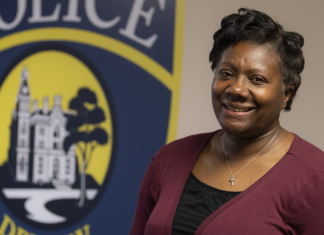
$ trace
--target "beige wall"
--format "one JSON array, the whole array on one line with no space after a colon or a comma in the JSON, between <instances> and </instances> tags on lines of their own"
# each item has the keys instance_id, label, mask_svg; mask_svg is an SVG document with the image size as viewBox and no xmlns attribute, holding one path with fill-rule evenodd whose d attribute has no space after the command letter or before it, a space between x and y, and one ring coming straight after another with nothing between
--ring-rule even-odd
<instances>
[{"instance_id":1,"label":"beige wall","mask_svg":"<svg viewBox=\"0 0 324 235\"><path fill-rule=\"evenodd\" d=\"M186 6L183 59L182 81L179 116L178 129L177 137L179 138L196 133L207 132L220 128L212 110L210 88L213 76L208 59L208 55L212 45L212 35L220 26L221 19L226 15L237 12L238 8L243 7L253 8L265 12L283 25L286 30L295 31L303 35L305 39L305 45L303 48L306 64L305 68L302 74L302 84L292 107L292 110L288 113L283 112L280 117L281 125L288 130L299 135L323 150L324 150L324 78L323 74L324 68L324 61L322 57L324 54L324 16L323 12L324 6L324 1L320 0L316 1L294 0L271 0L266 1L256 0L238 0L234 1L218 0L186 0Z\"/></svg>"}]
</instances>

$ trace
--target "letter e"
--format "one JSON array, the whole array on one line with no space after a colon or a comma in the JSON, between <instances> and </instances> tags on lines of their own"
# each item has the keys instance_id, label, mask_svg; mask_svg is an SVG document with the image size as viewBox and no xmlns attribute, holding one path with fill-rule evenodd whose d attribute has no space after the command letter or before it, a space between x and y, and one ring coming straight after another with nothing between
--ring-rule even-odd
<instances>
[{"instance_id":1,"label":"letter e","mask_svg":"<svg viewBox=\"0 0 324 235\"><path fill-rule=\"evenodd\" d=\"M141 38L135 35L135 33L136 27L141 16L144 17L146 26L150 26L155 9L156 8L152 7L147 11L143 11L142 8L144 4L144 0L135 0L125 29L121 29L120 28L119 33L128 38L148 48L151 48L157 39L159 35L155 34L146 39ZM165 4L165 0L159 0L159 4L161 9L164 10Z\"/></svg>"}]
</instances>

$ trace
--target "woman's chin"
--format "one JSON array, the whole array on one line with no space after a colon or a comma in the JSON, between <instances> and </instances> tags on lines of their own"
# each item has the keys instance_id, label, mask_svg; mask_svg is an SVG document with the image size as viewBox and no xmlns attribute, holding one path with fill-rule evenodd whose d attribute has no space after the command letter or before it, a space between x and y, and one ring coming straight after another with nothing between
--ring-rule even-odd
<instances>
[{"instance_id":1,"label":"woman's chin","mask_svg":"<svg viewBox=\"0 0 324 235\"><path fill-rule=\"evenodd\" d=\"M221 125L223 130L228 134L237 137L249 137L253 136L253 129L249 128L245 126L231 125Z\"/></svg>"}]
</instances>

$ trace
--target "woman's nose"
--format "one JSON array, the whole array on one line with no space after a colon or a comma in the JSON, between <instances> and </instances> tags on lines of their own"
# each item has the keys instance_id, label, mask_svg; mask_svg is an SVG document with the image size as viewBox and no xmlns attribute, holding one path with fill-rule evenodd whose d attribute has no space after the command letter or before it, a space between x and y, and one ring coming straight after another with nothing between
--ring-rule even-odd
<instances>
[{"instance_id":1,"label":"woman's nose","mask_svg":"<svg viewBox=\"0 0 324 235\"><path fill-rule=\"evenodd\" d=\"M232 81L231 85L226 89L227 94L233 98L240 98L247 99L249 95L248 84L247 79L243 77L245 76L240 76Z\"/></svg>"}]
</instances>

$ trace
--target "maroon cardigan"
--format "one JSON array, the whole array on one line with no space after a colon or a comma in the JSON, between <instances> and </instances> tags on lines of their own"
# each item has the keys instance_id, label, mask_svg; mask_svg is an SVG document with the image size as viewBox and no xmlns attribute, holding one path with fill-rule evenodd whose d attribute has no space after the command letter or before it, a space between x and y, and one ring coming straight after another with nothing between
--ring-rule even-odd
<instances>
[{"instance_id":1,"label":"maroon cardigan","mask_svg":"<svg viewBox=\"0 0 324 235\"><path fill-rule=\"evenodd\" d=\"M295 135L292 145L283 158L263 176L251 186L210 215L199 227L195 234L203 235L218 234L261 235L291 234L295 235L308 234L313 235L324 234L324 153L319 149ZM153 158L141 184L137 207L130 235L171 235L172 222L179 199L185 184L202 150L214 133L208 133L188 137L171 143L161 148Z\"/></svg>"}]
</instances>

